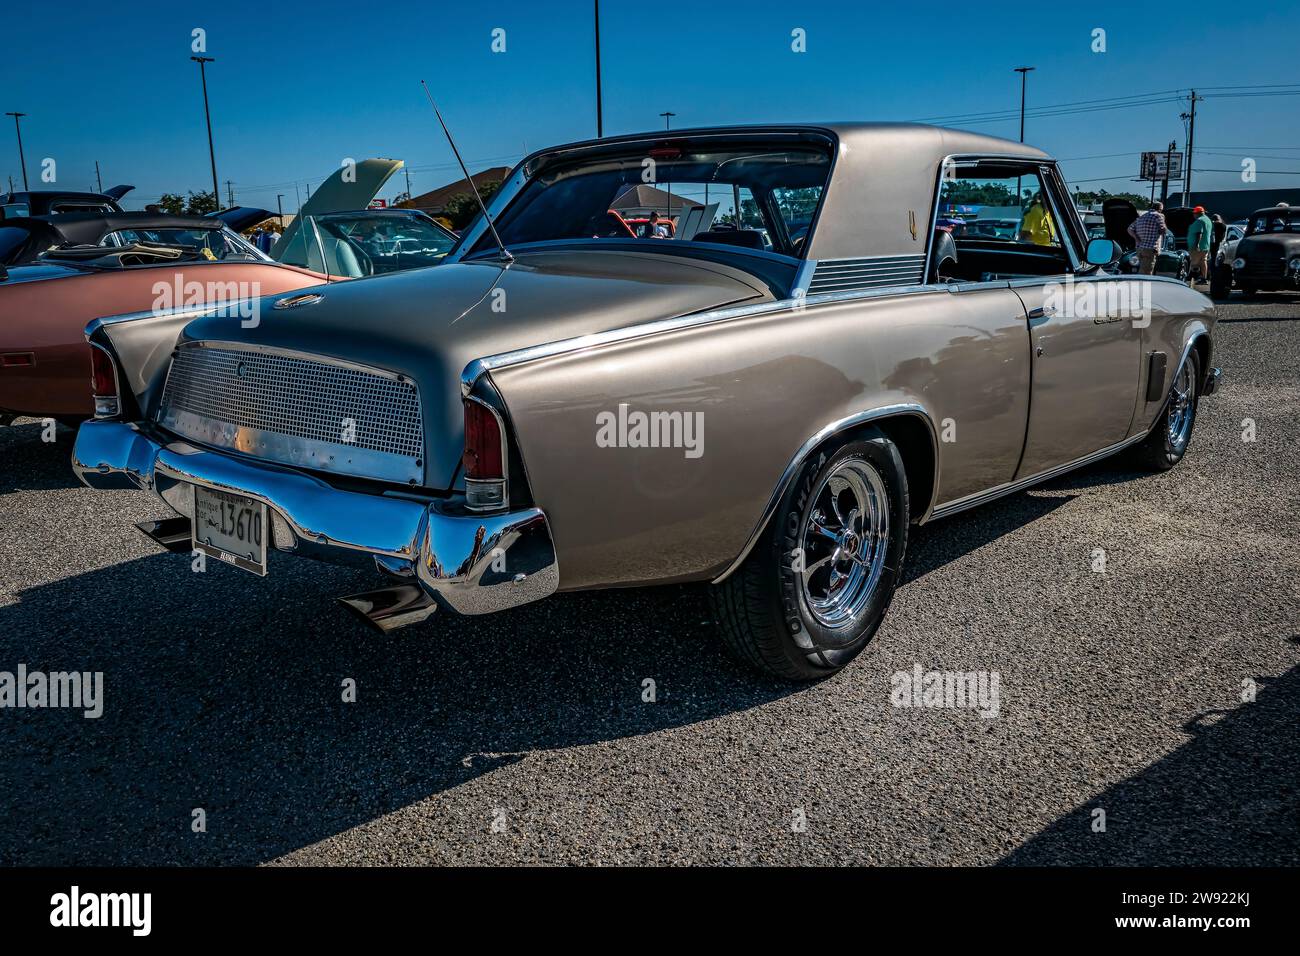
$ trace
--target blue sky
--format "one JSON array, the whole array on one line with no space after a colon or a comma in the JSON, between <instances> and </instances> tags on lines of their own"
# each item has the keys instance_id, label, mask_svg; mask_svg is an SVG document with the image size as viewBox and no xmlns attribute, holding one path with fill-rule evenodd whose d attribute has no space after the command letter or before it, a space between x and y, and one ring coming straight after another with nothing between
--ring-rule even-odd
<instances>
[{"instance_id":1,"label":"blue sky","mask_svg":"<svg viewBox=\"0 0 1300 956\"><path fill-rule=\"evenodd\" d=\"M63 188L93 188L96 159L105 184L135 183L135 207L165 192L210 187L198 68L189 59L192 28L205 28L219 179L233 179L236 202L274 208L278 192L293 211L296 190L317 183L346 157L386 156L407 160L417 194L457 178L453 159L417 84L427 78L470 166L511 165L525 150L595 135L591 0L506 0L497 4L225 1L201 6L139 0L128 4L75 3L11 5L4 17L0 78L1 109L25 111L23 137L33 186L41 159L54 158ZM1216 94L1198 104L1195 188L1242 188L1241 159L1256 160L1259 186L1300 186L1300 96L1262 96L1264 84L1300 84L1293 40L1300 35L1300 4L1295 1L1047 4L909 4L761 0L709 2L606 0L601 3L606 133L660 128L662 110L675 111L674 126L774 121L923 119L1019 110L1019 65L1031 65L1026 140L1063 159L1067 179L1084 187L1136 191L1137 152L1185 140L1181 96L1193 86ZM1148 105L1037 117L1032 109L1119 97ZM0 177L20 178L12 121L0 116ZM1019 119L950 121L945 123L1015 139ZM491 52L493 29L505 29L506 53ZM805 30L807 53L791 51L794 29ZM1106 53L1091 51L1097 28L1105 30ZM400 173L384 194L404 188Z\"/></svg>"}]
</instances>

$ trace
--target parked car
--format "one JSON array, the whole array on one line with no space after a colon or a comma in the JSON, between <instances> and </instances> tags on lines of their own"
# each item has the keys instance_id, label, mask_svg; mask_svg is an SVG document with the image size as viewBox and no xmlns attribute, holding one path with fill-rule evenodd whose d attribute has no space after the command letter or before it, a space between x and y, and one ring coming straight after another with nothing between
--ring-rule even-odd
<instances>
[{"instance_id":1,"label":"parked car","mask_svg":"<svg viewBox=\"0 0 1300 956\"><path fill-rule=\"evenodd\" d=\"M424 619L438 606L467 615L501 611L568 590L710 581L721 633L740 660L791 681L821 678L846 665L876 633L904 570L909 528L991 501L1125 449L1152 470L1170 469L1185 455L1201 396L1215 390L1213 307L1207 298L1170 279L1106 273L1120 253L1110 239L1088 241L1054 161L1039 149L976 134L915 125L843 124L676 130L577 143L528 155L489 202L496 230L480 215L441 265L268 300L269 320L252 329L213 315L186 324L170 360L149 368L111 319L91 323L98 413L78 434L72 464L87 486L148 488L175 512L144 529L165 548L201 552L262 576L288 554L365 562L386 574L388 586L343 600L384 629ZM747 189L773 243L770 252L708 228L686 241L591 237L590 224L640 175L650 154L666 182ZM932 219L954 183L1040 190L1055 213L1055 239L1043 245L943 233ZM807 232L795 237L783 209L815 207Z\"/></svg>"},{"instance_id":2,"label":"parked car","mask_svg":"<svg viewBox=\"0 0 1300 956\"><path fill-rule=\"evenodd\" d=\"M1300 206L1282 205L1257 210L1248 220L1246 231L1233 247L1225 240L1218 255L1223 265L1230 263L1230 272L1214 271L1218 282L1211 292L1218 296L1226 296L1234 284L1249 297L1260 291L1300 291Z\"/></svg>"},{"instance_id":3,"label":"parked car","mask_svg":"<svg viewBox=\"0 0 1300 956\"><path fill-rule=\"evenodd\" d=\"M456 238L419 211L349 209L366 204L402 163L394 160L367 160L342 168L321 184L272 252L280 261L267 257L237 233L273 217L266 209L235 207L203 218L155 213L71 213L0 220L0 264L32 263L0 270L0 425L18 416L54 417L73 425L90 416L94 406L85 371L94 353L85 342L84 329L92 319L111 315L140 352L156 363L166 360L184 322L220 304L226 315L245 315L251 303L238 301L303 289L331 281L438 263Z\"/></svg>"},{"instance_id":4,"label":"parked car","mask_svg":"<svg viewBox=\"0 0 1300 956\"><path fill-rule=\"evenodd\" d=\"M118 201L135 187L128 185L118 185L103 193L60 190L35 190L12 192L0 195L0 221L7 219L33 216L56 215L67 213L106 212L122 212Z\"/></svg>"},{"instance_id":5,"label":"parked car","mask_svg":"<svg viewBox=\"0 0 1300 956\"><path fill-rule=\"evenodd\" d=\"M1153 274L1172 277L1184 282L1189 274L1190 264L1190 255L1183 240L1181 248L1173 230L1167 228L1160 252L1157 256ZM1118 263L1120 273L1135 274L1139 269L1139 257L1135 249L1124 253Z\"/></svg>"},{"instance_id":6,"label":"parked car","mask_svg":"<svg viewBox=\"0 0 1300 956\"><path fill-rule=\"evenodd\" d=\"M1239 241L1245 236L1248 220L1227 224L1221 241L1216 251L1215 260L1211 267L1211 297L1217 299L1227 298L1233 285L1233 271L1232 264L1236 257L1236 251Z\"/></svg>"},{"instance_id":7,"label":"parked car","mask_svg":"<svg viewBox=\"0 0 1300 956\"><path fill-rule=\"evenodd\" d=\"M1116 269L1123 274L1137 274L1139 270L1139 258L1136 251L1136 242L1127 230L1139 215L1133 203L1127 199L1113 198L1104 201L1102 214L1105 234L1124 250ZM1184 226L1181 246L1174 228L1167 228L1154 268L1154 274L1173 277L1183 282L1187 277L1190 266L1190 256L1186 248L1186 226ZM1166 214L1167 226L1183 221L1178 209L1169 211L1175 216L1172 222Z\"/></svg>"},{"instance_id":8,"label":"parked car","mask_svg":"<svg viewBox=\"0 0 1300 956\"><path fill-rule=\"evenodd\" d=\"M87 376L92 351L85 341L84 327L97 316L140 311L156 312L164 321L155 327L155 335L170 327L171 339L154 343L165 358L181 324L177 315L193 317L206 302L266 294L276 294L322 283L325 276L272 262L218 218L132 212L128 213L80 213L0 221L0 262L19 256L29 264L0 268L0 425L18 416L52 417L73 424L93 415L94 407ZM43 250L28 260L34 246Z\"/></svg>"}]
</instances>

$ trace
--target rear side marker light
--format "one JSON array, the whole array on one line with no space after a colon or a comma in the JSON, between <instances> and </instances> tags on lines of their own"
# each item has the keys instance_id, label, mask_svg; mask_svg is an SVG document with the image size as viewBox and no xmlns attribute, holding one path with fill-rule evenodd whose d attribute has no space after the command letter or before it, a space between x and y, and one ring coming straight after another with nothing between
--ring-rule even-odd
<instances>
[{"instance_id":1,"label":"rear side marker light","mask_svg":"<svg viewBox=\"0 0 1300 956\"><path fill-rule=\"evenodd\" d=\"M0 367L6 368L27 367L33 367L35 364L35 357L33 352L25 352L23 353L8 353L0 354Z\"/></svg>"}]
</instances>

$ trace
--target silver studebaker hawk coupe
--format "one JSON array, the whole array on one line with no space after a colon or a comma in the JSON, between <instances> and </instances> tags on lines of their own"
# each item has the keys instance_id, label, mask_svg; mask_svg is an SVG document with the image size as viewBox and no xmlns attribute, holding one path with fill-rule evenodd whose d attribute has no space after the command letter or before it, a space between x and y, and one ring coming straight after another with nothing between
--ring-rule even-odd
<instances>
[{"instance_id":1,"label":"silver studebaker hawk coupe","mask_svg":"<svg viewBox=\"0 0 1300 956\"><path fill-rule=\"evenodd\" d=\"M161 350L148 321L97 320L87 331L94 355L97 418L79 431L73 465L88 486L150 488L179 515L144 527L165 548L203 552L259 574L275 573L268 552L364 561L388 575L388 586L343 600L384 629L424 619L438 606L469 615L503 610L564 590L711 581L721 633L740 659L787 680L818 679L846 665L878 630L903 568L908 529L1027 487L1125 448L1149 469L1170 469L1185 453L1200 397L1216 388L1211 302L1175 280L1114 274L1117 246L1087 237L1054 161L1036 148L979 135L919 125L834 124L702 129L617 137L543 150L524 159L441 266L271 297L257 325L216 314L159 318L168 338ZM972 203L1023 210L1015 234L994 236L953 226L952 211ZM660 206L676 229L631 228L618 211L632 203Z\"/></svg>"}]
</instances>

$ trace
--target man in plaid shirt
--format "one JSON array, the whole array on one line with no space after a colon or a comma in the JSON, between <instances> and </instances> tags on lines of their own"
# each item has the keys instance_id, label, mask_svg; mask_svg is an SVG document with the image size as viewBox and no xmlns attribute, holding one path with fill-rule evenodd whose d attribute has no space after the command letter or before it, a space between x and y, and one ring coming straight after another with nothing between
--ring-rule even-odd
<instances>
[{"instance_id":1,"label":"man in plaid shirt","mask_svg":"<svg viewBox=\"0 0 1300 956\"><path fill-rule=\"evenodd\" d=\"M1156 201L1150 209L1134 221L1128 228L1128 232L1136 241L1139 260L1139 274L1153 275L1156 260L1160 252L1167 227L1163 211L1163 203Z\"/></svg>"}]
</instances>

